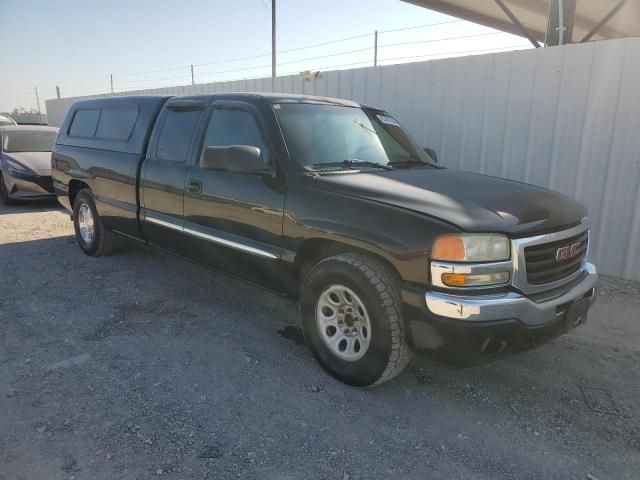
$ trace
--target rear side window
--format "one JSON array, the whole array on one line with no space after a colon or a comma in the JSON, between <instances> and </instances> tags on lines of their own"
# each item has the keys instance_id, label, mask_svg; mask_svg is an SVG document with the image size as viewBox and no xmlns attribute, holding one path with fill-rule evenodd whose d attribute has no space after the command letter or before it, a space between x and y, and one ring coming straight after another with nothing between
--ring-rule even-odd
<instances>
[{"instance_id":1,"label":"rear side window","mask_svg":"<svg viewBox=\"0 0 640 480\"><path fill-rule=\"evenodd\" d=\"M69 130L69 136L92 138L94 136L100 115L100 110L94 109L96 110L78 110L75 114Z\"/></svg>"},{"instance_id":2,"label":"rear side window","mask_svg":"<svg viewBox=\"0 0 640 480\"><path fill-rule=\"evenodd\" d=\"M99 119L95 136L99 139L122 141L128 140L136 123L139 111L138 108L110 108L103 109Z\"/></svg>"},{"instance_id":3,"label":"rear side window","mask_svg":"<svg viewBox=\"0 0 640 480\"><path fill-rule=\"evenodd\" d=\"M178 162L185 162L198 119L201 111L179 111L167 110L167 114L159 137L156 152L157 159Z\"/></svg>"}]
</instances>

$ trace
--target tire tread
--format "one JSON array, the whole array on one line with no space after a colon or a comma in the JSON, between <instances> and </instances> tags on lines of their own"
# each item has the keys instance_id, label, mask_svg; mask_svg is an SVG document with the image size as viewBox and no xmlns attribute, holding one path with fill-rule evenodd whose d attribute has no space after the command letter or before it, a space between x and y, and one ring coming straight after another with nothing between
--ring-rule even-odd
<instances>
[{"instance_id":1,"label":"tire tread","mask_svg":"<svg viewBox=\"0 0 640 480\"><path fill-rule=\"evenodd\" d=\"M95 235L96 233L97 247L94 253L84 252L92 256L106 256L114 253L117 248L117 244L118 240L117 235L105 227L97 212L97 210L93 194L90 189L86 188L79 191L74 202L74 214L76 210L75 205L84 197L92 210L94 215ZM79 236L77 241L80 241Z\"/></svg>"},{"instance_id":2,"label":"tire tread","mask_svg":"<svg viewBox=\"0 0 640 480\"><path fill-rule=\"evenodd\" d=\"M342 253L325 259L318 263L318 266L325 262L338 261L346 263L363 273L380 298L382 310L387 312L391 338L391 351L387 365L379 378L371 386L379 385L390 380L402 372L412 358L413 352L406 341L402 319L402 304L397 285L398 281L395 274L388 267L378 260L365 254L355 253Z\"/></svg>"}]
</instances>

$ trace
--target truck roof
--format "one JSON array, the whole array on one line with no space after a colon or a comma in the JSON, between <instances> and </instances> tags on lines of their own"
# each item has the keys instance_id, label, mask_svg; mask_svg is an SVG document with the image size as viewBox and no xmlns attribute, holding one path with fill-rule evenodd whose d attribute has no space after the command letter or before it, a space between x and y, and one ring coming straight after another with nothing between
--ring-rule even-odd
<instances>
[{"instance_id":1,"label":"truck roof","mask_svg":"<svg viewBox=\"0 0 640 480\"><path fill-rule=\"evenodd\" d=\"M262 98L266 100L270 103L308 103L337 105L353 107L365 107L367 106L348 100L329 97L295 94L258 92L222 92L218 93L214 93L190 95L178 95L174 96L166 95L141 95L106 97L94 98L76 101L75 104L85 107L97 107L107 104L112 105L115 103L129 103L133 101L137 103L157 104L171 98L207 99L218 98L216 99L226 98L238 100L244 98L249 99Z\"/></svg>"},{"instance_id":2,"label":"truck roof","mask_svg":"<svg viewBox=\"0 0 640 480\"><path fill-rule=\"evenodd\" d=\"M301 103L325 105L333 105L360 108L365 106L352 101L327 97L304 95L273 93L224 92L207 94L174 96L168 95L142 95L102 97L78 100L70 108L60 128L56 144L80 147L110 150L139 155L144 154L158 115L163 106L168 102L184 100L191 101L195 100L207 105L216 100L244 101L253 104L266 102L270 104L285 103ZM77 113L79 125L84 125L86 131L81 134L79 129L74 132L72 128ZM125 135L120 131L130 127L129 133ZM121 132L115 136L110 135L116 131ZM100 130L105 128L109 131L106 133Z\"/></svg>"},{"instance_id":3,"label":"truck roof","mask_svg":"<svg viewBox=\"0 0 640 480\"><path fill-rule=\"evenodd\" d=\"M236 97L245 95L255 97L261 97L267 100L271 103L317 103L338 105L356 107L363 107L359 103L348 100L329 97L298 94L274 93L258 92L256 93L230 93L227 95ZM223 96L228 94L213 94L209 96Z\"/></svg>"}]
</instances>

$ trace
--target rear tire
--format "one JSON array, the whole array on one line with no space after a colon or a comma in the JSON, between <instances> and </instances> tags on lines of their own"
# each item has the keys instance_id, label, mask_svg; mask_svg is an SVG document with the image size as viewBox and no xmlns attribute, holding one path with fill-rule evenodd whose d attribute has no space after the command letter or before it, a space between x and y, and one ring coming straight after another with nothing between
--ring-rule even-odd
<instances>
[{"instance_id":1,"label":"rear tire","mask_svg":"<svg viewBox=\"0 0 640 480\"><path fill-rule=\"evenodd\" d=\"M5 205L9 206L14 204L14 200L10 198L9 193L4 180L2 173L0 173L0 201Z\"/></svg>"},{"instance_id":2,"label":"rear tire","mask_svg":"<svg viewBox=\"0 0 640 480\"><path fill-rule=\"evenodd\" d=\"M304 280L300 298L300 311L302 327L306 341L314 356L325 370L340 381L353 386L366 387L384 383L399 374L411 360L412 352L405 339L402 321L402 305L395 273L380 261L363 254L345 253L322 260L309 271Z\"/></svg>"},{"instance_id":3,"label":"rear tire","mask_svg":"<svg viewBox=\"0 0 640 480\"><path fill-rule=\"evenodd\" d=\"M116 250L117 244L117 238L115 234L109 230L105 228L98 214L92 192L88 189L83 189L76 195L73 208L75 234L79 245L85 254L92 256L103 256L111 254Z\"/></svg>"}]
</instances>

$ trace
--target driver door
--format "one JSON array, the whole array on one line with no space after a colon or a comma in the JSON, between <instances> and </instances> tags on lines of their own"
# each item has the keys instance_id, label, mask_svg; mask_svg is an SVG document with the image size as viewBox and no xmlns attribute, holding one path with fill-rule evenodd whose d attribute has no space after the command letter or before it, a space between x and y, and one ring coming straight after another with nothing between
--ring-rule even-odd
<instances>
[{"instance_id":1,"label":"driver door","mask_svg":"<svg viewBox=\"0 0 640 480\"><path fill-rule=\"evenodd\" d=\"M187 255L198 261L273 290L280 290L279 264L282 247L282 227L285 196L271 158L272 154L255 108L248 103L235 101L216 101L208 110L202 142L194 165L189 166L185 180L184 213L185 250ZM230 145L247 145L259 148L265 168L264 172L250 174L219 170L208 170L200 167L198 160L207 146L221 147Z\"/></svg>"}]
</instances>

